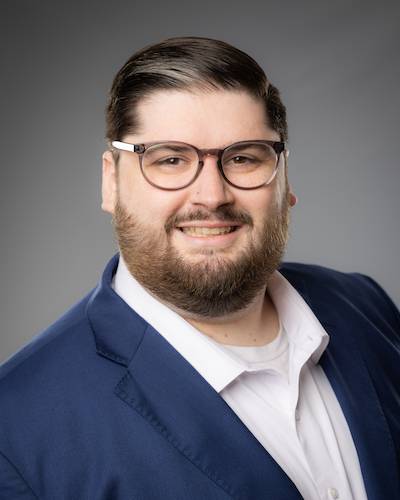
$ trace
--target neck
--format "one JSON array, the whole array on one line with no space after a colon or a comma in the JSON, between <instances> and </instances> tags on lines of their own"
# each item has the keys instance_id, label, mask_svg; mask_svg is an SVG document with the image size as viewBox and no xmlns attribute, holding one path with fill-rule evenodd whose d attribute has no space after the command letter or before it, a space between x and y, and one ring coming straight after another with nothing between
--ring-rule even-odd
<instances>
[{"instance_id":1,"label":"neck","mask_svg":"<svg viewBox=\"0 0 400 500\"><path fill-rule=\"evenodd\" d=\"M260 346L268 343L274 340L278 334L279 330L279 318L274 304L265 288L263 288L256 297L251 304L244 309L222 317L212 318L194 315L188 313L172 307L176 312L197 329L217 342L223 344L241 346Z\"/></svg>"}]
</instances>

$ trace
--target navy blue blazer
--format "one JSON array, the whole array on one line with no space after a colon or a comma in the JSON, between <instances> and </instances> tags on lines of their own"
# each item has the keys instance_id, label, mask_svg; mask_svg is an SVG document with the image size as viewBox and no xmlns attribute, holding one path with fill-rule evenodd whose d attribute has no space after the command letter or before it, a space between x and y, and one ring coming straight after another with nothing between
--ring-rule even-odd
<instances>
[{"instance_id":1,"label":"navy blue blazer","mask_svg":"<svg viewBox=\"0 0 400 500\"><path fill-rule=\"evenodd\" d=\"M99 285L57 321L0 367L0 500L87 500L300 500L301 496L293 483L219 395L168 342L125 303L109 286L119 260L116 254L107 266ZM371 279L359 274L345 274L317 266L285 263L280 270L307 302L331 337L329 345L320 362L337 396L354 439L369 500L400 500L399 474L400 434L400 314L384 291Z\"/></svg>"}]
</instances>

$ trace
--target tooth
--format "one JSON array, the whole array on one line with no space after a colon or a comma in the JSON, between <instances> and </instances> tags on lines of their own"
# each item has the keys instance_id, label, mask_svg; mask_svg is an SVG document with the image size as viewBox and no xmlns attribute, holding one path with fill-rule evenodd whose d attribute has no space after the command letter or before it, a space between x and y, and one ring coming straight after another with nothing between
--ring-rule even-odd
<instances>
[{"instance_id":1,"label":"tooth","mask_svg":"<svg viewBox=\"0 0 400 500\"><path fill-rule=\"evenodd\" d=\"M196 236L200 236L217 235L229 233L232 229L232 227L217 227L213 228L203 227L183 227L182 229L185 234Z\"/></svg>"}]
</instances>

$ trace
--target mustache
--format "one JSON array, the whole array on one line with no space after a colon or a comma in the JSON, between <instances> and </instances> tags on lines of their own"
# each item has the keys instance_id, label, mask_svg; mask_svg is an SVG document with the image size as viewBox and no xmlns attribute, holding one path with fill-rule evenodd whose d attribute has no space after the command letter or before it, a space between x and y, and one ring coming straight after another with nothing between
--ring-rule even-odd
<instances>
[{"instance_id":1,"label":"mustache","mask_svg":"<svg viewBox=\"0 0 400 500\"><path fill-rule=\"evenodd\" d=\"M169 233L178 225L184 223L195 221L225 221L236 222L242 224L246 224L253 228L253 219L247 212L236 210L228 206L222 206L213 211L207 211L199 209L181 214L174 215L168 218L164 226L167 233Z\"/></svg>"}]
</instances>

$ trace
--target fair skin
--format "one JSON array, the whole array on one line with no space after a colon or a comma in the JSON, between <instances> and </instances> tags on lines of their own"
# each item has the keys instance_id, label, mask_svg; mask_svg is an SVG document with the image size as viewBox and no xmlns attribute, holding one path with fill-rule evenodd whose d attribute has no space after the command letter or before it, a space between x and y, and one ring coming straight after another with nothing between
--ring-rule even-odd
<instances>
[{"instance_id":1,"label":"fair skin","mask_svg":"<svg viewBox=\"0 0 400 500\"><path fill-rule=\"evenodd\" d=\"M171 242L185 261L194 263L217 256L234 260L241 248L256 238L266 214L270 213L273 207L279 207L285 194L285 158L281 154L282 167L271 184L258 189L246 191L228 185L217 170L215 157L206 157L202 172L193 184L184 189L176 191L163 191L148 184L140 172L138 156L133 153L121 151L119 162L119 191L120 201L144 226L157 235L160 245L166 244L165 222L168 217L190 213L199 209L210 213L225 204L249 212L253 221L253 227L244 224L237 230L228 234L192 234L189 226L205 227L223 227L229 225L229 221L207 220L181 224L186 227L176 227L171 235ZM142 143L166 140L186 142L200 148L222 148L235 142L256 139L280 140L279 135L265 124L265 112L261 103L244 92L220 90L207 92L159 91L152 94L149 99L141 102L138 109L141 127L139 133L125 136L122 140L131 143ZM233 345L263 345L273 340L278 332L279 324L277 312L264 287L247 308L219 318L206 318L192 315L180 310L176 311L198 329L218 342ZM108 150L103 156L102 209L113 215L118 193L115 160ZM296 202L296 196L290 191L289 202L292 207Z\"/></svg>"}]
</instances>

